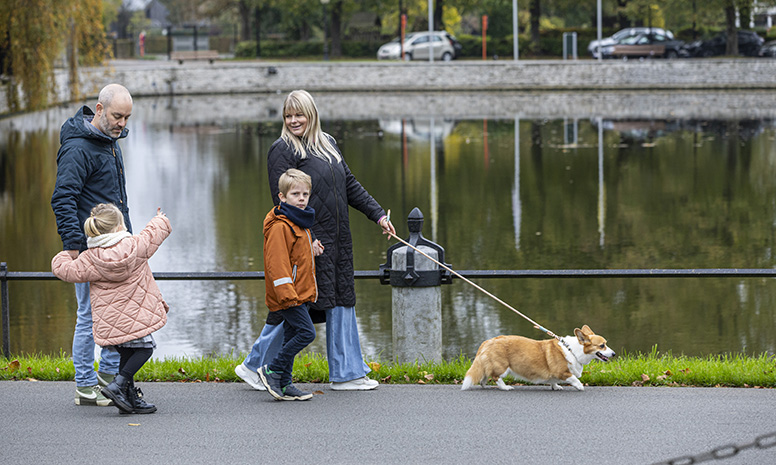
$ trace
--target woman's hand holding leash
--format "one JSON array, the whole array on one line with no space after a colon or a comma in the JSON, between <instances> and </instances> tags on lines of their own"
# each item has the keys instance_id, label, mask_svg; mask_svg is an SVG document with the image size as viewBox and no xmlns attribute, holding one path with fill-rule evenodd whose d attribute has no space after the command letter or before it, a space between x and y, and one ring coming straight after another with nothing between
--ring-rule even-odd
<instances>
[{"instance_id":1,"label":"woman's hand holding leash","mask_svg":"<svg viewBox=\"0 0 776 465\"><path fill-rule=\"evenodd\" d=\"M389 240L391 236L395 236L396 231L390 220L390 216L391 212L388 208L387 214L379 220L379 225L383 228L383 233L388 235Z\"/></svg>"}]
</instances>

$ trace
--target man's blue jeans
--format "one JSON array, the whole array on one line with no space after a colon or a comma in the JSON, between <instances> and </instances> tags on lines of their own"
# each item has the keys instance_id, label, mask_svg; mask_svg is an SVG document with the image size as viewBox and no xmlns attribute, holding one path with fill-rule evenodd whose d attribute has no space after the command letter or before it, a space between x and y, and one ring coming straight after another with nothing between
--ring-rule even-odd
<instances>
[{"instance_id":1,"label":"man's blue jeans","mask_svg":"<svg viewBox=\"0 0 776 465\"><path fill-rule=\"evenodd\" d=\"M76 283L77 317L73 341L72 355L75 371L75 379L77 387L93 386L98 384L97 375L94 369L95 345L93 337L93 324L89 288L89 283ZM107 350L103 348L100 355L99 370L104 373L114 375L118 373L120 357L118 352Z\"/></svg>"},{"instance_id":2,"label":"man's blue jeans","mask_svg":"<svg viewBox=\"0 0 776 465\"><path fill-rule=\"evenodd\" d=\"M306 303L298 306L288 308L279 311L283 319L284 334L283 345L277 355L267 365L269 370L277 372L282 372L280 381L282 387L289 385L292 381L293 364L295 356L311 343L314 341L316 335L315 328L313 324Z\"/></svg>"}]
</instances>

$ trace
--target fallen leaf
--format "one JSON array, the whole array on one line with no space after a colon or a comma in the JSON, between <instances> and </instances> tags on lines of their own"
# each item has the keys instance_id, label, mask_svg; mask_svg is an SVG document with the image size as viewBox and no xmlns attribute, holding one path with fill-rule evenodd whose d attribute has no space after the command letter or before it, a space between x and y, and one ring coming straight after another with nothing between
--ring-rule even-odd
<instances>
[{"instance_id":1,"label":"fallen leaf","mask_svg":"<svg viewBox=\"0 0 776 465\"><path fill-rule=\"evenodd\" d=\"M432 374L426 374L424 377L426 380L431 381L434 379L434 375Z\"/></svg>"},{"instance_id":2,"label":"fallen leaf","mask_svg":"<svg viewBox=\"0 0 776 465\"><path fill-rule=\"evenodd\" d=\"M19 370L20 366L20 364L19 360L14 360L10 362L7 367L8 370L13 372Z\"/></svg>"},{"instance_id":3,"label":"fallen leaf","mask_svg":"<svg viewBox=\"0 0 776 465\"><path fill-rule=\"evenodd\" d=\"M380 370L381 366L381 364L376 362L369 362L368 365L371 369L373 371L377 372Z\"/></svg>"},{"instance_id":4,"label":"fallen leaf","mask_svg":"<svg viewBox=\"0 0 776 465\"><path fill-rule=\"evenodd\" d=\"M138 423L129 423L128 426L140 426L140 424Z\"/></svg>"},{"instance_id":5,"label":"fallen leaf","mask_svg":"<svg viewBox=\"0 0 776 465\"><path fill-rule=\"evenodd\" d=\"M27 367L27 369L28 373L32 374L33 370L32 371L32 367Z\"/></svg>"},{"instance_id":6,"label":"fallen leaf","mask_svg":"<svg viewBox=\"0 0 776 465\"><path fill-rule=\"evenodd\" d=\"M641 377L643 382L646 382L650 380L650 377L646 374L642 374Z\"/></svg>"},{"instance_id":7,"label":"fallen leaf","mask_svg":"<svg viewBox=\"0 0 776 465\"><path fill-rule=\"evenodd\" d=\"M667 376L672 376L672 372L669 370L667 370L663 373Z\"/></svg>"},{"instance_id":8,"label":"fallen leaf","mask_svg":"<svg viewBox=\"0 0 776 465\"><path fill-rule=\"evenodd\" d=\"M184 367L180 367L178 370L178 372L184 375L186 375L186 371L182 368Z\"/></svg>"},{"instance_id":9,"label":"fallen leaf","mask_svg":"<svg viewBox=\"0 0 776 465\"><path fill-rule=\"evenodd\" d=\"M54 370L58 373L60 373L60 368L58 367Z\"/></svg>"},{"instance_id":10,"label":"fallen leaf","mask_svg":"<svg viewBox=\"0 0 776 465\"><path fill-rule=\"evenodd\" d=\"M656 378L659 381L663 381L669 376L663 375L661 375Z\"/></svg>"},{"instance_id":11,"label":"fallen leaf","mask_svg":"<svg viewBox=\"0 0 776 465\"><path fill-rule=\"evenodd\" d=\"M209 382L210 380L210 373L208 373L210 372L206 373L206 376L205 381Z\"/></svg>"},{"instance_id":12,"label":"fallen leaf","mask_svg":"<svg viewBox=\"0 0 776 465\"><path fill-rule=\"evenodd\" d=\"M389 375L385 377L380 380L385 383L386 382L390 381L392 377L392 375Z\"/></svg>"},{"instance_id":13,"label":"fallen leaf","mask_svg":"<svg viewBox=\"0 0 776 465\"><path fill-rule=\"evenodd\" d=\"M422 380L418 380L417 383L418 384L427 384Z\"/></svg>"},{"instance_id":14,"label":"fallen leaf","mask_svg":"<svg viewBox=\"0 0 776 465\"><path fill-rule=\"evenodd\" d=\"M305 368L309 368L312 364L312 362L308 363L304 365Z\"/></svg>"},{"instance_id":15,"label":"fallen leaf","mask_svg":"<svg viewBox=\"0 0 776 465\"><path fill-rule=\"evenodd\" d=\"M27 381L33 382L37 382L40 380L33 378L27 378Z\"/></svg>"},{"instance_id":16,"label":"fallen leaf","mask_svg":"<svg viewBox=\"0 0 776 465\"><path fill-rule=\"evenodd\" d=\"M404 378L408 383L410 380L410 379L408 375L406 374L405 373Z\"/></svg>"},{"instance_id":17,"label":"fallen leaf","mask_svg":"<svg viewBox=\"0 0 776 465\"><path fill-rule=\"evenodd\" d=\"M313 394L316 395L323 395L324 393L324 392L320 390L313 391Z\"/></svg>"}]
</instances>

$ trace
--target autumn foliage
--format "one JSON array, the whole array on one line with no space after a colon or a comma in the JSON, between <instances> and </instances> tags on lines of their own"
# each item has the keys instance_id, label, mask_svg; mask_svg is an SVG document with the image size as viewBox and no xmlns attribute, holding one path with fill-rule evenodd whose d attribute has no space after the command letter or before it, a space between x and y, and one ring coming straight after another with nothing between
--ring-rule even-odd
<instances>
[{"instance_id":1,"label":"autumn foliage","mask_svg":"<svg viewBox=\"0 0 776 465\"><path fill-rule=\"evenodd\" d=\"M56 90L53 71L58 59L71 70L69 82L71 98L79 97L77 65L93 65L102 63L108 51L102 19L102 0L3 0L0 4L0 54L2 61L3 86L12 110L33 110L43 108L48 104L49 98Z\"/></svg>"}]
</instances>

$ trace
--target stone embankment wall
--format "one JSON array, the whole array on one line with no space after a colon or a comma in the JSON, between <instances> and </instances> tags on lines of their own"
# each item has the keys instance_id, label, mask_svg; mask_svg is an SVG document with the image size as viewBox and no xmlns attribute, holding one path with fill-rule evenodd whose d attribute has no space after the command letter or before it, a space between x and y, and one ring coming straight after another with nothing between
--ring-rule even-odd
<instances>
[{"instance_id":1,"label":"stone embankment wall","mask_svg":"<svg viewBox=\"0 0 776 465\"><path fill-rule=\"evenodd\" d=\"M701 60L592 61L461 61L445 63L411 62L317 63L223 62L187 62L183 64L162 60L117 60L102 68L87 68L80 71L81 95L75 98L69 94L66 70L58 70L56 77L55 103L93 100L101 87L109 82L119 82L128 87L134 97L177 98L193 95L219 96L218 101L230 100L239 105L249 100L302 88L318 94L348 92L338 99L350 99L350 114L357 113L360 106L373 110L373 104L364 105L364 99L383 100L382 113L402 115L409 111L440 114L437 104L449 107L451 97L461 101L455 106L470 115L483 114L541 113L549 118L555 105L560 115L569 116L566 107L572 102L576 112L585 117L603 112L627 112L636 105L643 114L645 101L657 102L656 114L663 117L680 115L662 115L661 110L666 105L701 114L705 111L724 110L730 106L726 100L740 100L732 108L741 108L740 99L752 98L752 105L743 105L747 112L762 110L768 117L774 112L772 91L776 90L776 59L711 59ZM409 108L404 103L408 98L395 95L422 92L423 97L409 97L414 101L423 101ZM6 96L0 91L0 115L9 114ZM226 116L231 110L227 104L212 110ZM697 92L714 95L711 99L692 96ZM433 92L444 93L444 99L434 97Z\"/></svg>"}]
</instances>

